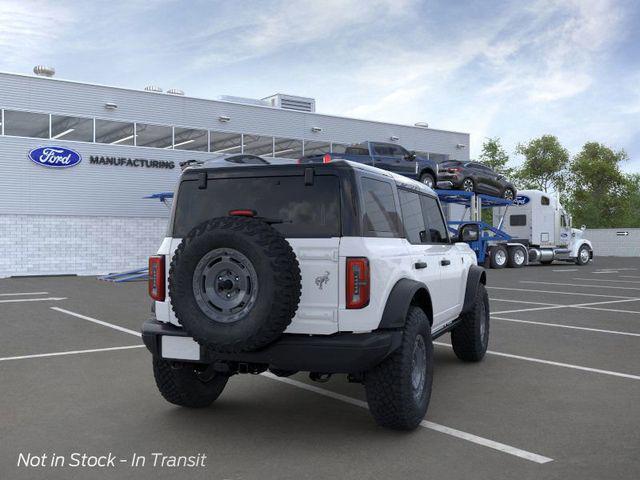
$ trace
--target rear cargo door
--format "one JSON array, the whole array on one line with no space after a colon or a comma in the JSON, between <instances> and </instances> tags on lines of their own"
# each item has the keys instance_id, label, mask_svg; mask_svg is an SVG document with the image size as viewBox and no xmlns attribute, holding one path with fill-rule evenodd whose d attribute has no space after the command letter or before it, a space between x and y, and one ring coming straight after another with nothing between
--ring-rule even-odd
<instances>
[{"instance_id":1,"label":"rear cargo door","mask_svg":"<svg viewBox=\"0 0 640 480\"><path fill-rule=\"evenodd\" d=\"M340 285L338 263L339 265L339 237L321 239L303 238L287 238L293 248L300 266L302 284L301 297L295 317L285 332L289 333L324 334L330 334L338 331L338 314L339 292Z\"/></svg>"}]
</instances>

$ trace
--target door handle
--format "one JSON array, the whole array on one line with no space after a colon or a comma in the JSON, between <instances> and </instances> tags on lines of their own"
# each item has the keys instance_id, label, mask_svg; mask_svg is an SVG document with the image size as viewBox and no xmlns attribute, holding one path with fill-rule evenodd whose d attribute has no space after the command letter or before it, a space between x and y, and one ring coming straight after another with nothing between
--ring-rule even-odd
<instances>
[{"instance_id":1,"label":"door handle","mask_svg":"<svg viewBox=\"0 0 640 480\"><path fill-rule=\"evenodd\" d=\"M418 269L422 269L427 268L427 263L425 262L416 262L414 265L415 268Z\"/></svg>"},{"instance_id":2,"label":"door handle","mask_svg":"<svg viewBox=\"0 0 640 480\"><path fill-rule=\"evenodd\" d=\"M442 261L440 262L442 266L447 266L451 264L451 261L447 259L442 259L444 260L440 260Z\"/></svg>"}]
</instances>

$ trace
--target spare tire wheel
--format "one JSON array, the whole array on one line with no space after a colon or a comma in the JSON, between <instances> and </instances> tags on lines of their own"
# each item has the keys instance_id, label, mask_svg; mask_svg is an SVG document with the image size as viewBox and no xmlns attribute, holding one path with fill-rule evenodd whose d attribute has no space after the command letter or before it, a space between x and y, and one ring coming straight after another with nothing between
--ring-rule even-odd
<instances>
[{"instance_id":1,"label":"spare tire wheel","mask_svg":"<svg viewBox=\"0 0 640 480\"><path fill-rule=\"evenodd\" d=\"M299 265L291 246L282 235L269 225L258 219L242 217L220 217L205 222L192 229L179 245L172 260L169 273L169 290L173 310L184 329L200 344L217 352L235 352L256 350L276 340L289 325L297 309L301 291L301 281Z\"/></svg>"}]
</instances>

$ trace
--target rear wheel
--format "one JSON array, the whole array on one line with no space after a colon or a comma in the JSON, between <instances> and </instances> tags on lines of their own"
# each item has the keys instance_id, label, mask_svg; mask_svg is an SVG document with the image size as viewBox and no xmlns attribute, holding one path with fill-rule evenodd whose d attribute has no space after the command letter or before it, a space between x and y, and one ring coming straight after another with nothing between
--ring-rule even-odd
<instances>
[{"instance_id":1,"label":"rear wheel","mask_svg":"<svg viewBox=\"0 0 640 480\"><path fill-rule=\"evenodd\" d=\"M490 248L490 267L495 269L499 269L503 268L507 265L508 259L508 253L506 248L502 245L495 245Z\"/></svg>"},{"instance_id":2,"label":"rear wheel","mask_svg":"<svg viewBox=\"0 0 640 480\"><path fill-rule=\"evenodd\" d=\"M465 178L462 183L462 190L468 192L472 192L475 190L475 186L474 181L470 178Z\"/></svg>"},{"instance_id":3,"label":"rear wheel","mask_svg":"<svg viewBox=\"0 0 640 480\"><path fill-rule=\"evenodd\" d=\"M168 402L177 405L190 408L202 408L210 406L221 394L228 380L228 376L215 375L211 377L203 372L199 365L186 363L182 364L156 358L153 361L154 378L159 391Z\"/></svg>"},{"instance_id":4,"label":"rear wheel","mask_svg":"<svg viewBox=\"0 0 640 480\"><path fill-rule=\"evenodd\" d=\"M513 247L508 247L508 267L513 268L520 268L524 266L526 262L526 252L524 248L519 246Z\"/></svg>"},{"instance_id":5,"label":"rear wheel","mask_svg":"<svg viewBox=\"0 0 640 480\"><path fill-rule=\"evenodd\" d=\"M418 426L426 414L431 394L433 371L433 348L429 321L423 310L417 307L410 307L407 317L401 346L381 363L365 374L364 384L370 411L376 422L384 427L400 430L412 430Z\"/></svg>"},{"instance_id":6,"label":"rear wheel","mask_svg":"<svg viewBox=\"0 0 640 480\"><path fill-rule=\"evenodd\" d=\"M434 188L435 184L435 179L433 175L429 173L425 173L420 176L420 182L424 184L430 188Z\"/></svg>"}]
</instances>

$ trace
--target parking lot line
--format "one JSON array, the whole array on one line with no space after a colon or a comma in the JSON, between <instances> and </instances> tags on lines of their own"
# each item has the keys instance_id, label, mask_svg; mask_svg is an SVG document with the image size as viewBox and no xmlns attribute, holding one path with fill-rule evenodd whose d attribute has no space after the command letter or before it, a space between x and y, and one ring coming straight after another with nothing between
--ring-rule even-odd
<instances>
[{"instance_id":1,"label":"parking lot line","mask_svg":"<svg viewBox=\"0 0 640 480\"><path fill-rule=\"evenodd\" d=\"M492 314L491 317L492 320L497 320L510 322L545 326L581 330L594 332L601 333L612 334L629 336L640 337L640 333L625 332L601 329L559 324L533 321L498 317Z\"/></svg>"},{"instance_id":2,"label":"parking lot line","mask_svg":"<svg viewBox=\"0 0 640 480\"><path fill-rule=\"evenodd\" d=\"M563 305L557 304L540 302L524 301L521 300L503 299L491 297L490 300L492 301L505 302L523 304L528 304L546 306L561 306Z\"/></svg>"},{"instance_id":3,"label":"parking lot line","mask_svg":"<svg viewBox=\"0 0 640 480\"><path fill-rule=\"evenodd\" d=\"M579 269L554 269L553 272L570 272L579 271Z\"/></svg>"},{"instance_id":4,"label":"parking lot line","mask_svg":"<svg viewBox=\"0 0 640 480\"><path fill-rule=\"evenodd\" d=\"M620 278L640 278L640 276L634 275L620 275Z\"/></svg>"},{"instance_id":5,"label":"parking lot line","mask_svg":"<svg viewBox=\"0 0 640 480\"><path fill-rule=\"evenodd\" d=\"M629 299L615 300L610 300L606 301L564 305L554 304L546 304L546 307L540 307L493 312L493 314L498 314L513 313L534 311L567 308L581 308L605 311L614 312L619 312L636 314L640 312L628 310L621 310L605 308L594 307L594 305L606 305L614 303L620 303L640 301L640 298L627 298Z\"/></svg>"},{"instance_id":6,"label":"parking lot line","mask_svg":"<svg viewBox=\"0 0 640 480\"><path fill-rule=\"evenodd\" d=\"M594 285L584 284L564 283L544 282L540 281L522 280L521 279L519 283L551 285L566 286L584 287L591 288L612 288L626 290L640 290L640 287L626 287L607 285Z\"/></svg>"},{"instance_id":7,"label":"parking lot line","mask_svg":"<svg viewBox=\"0 0 640 480\"><path fill-rule=\"evenodd\" d=\"M509 358L517 359L537 363L584 371L594 373L598 373L611 376L626 378L634 380L640 380L640 376L636 375L613 371L592 368L583 366L552 361L530 357L523 356L506 353L487 350L487 354ZM450 344L439 342L433 342L434 345L443 346L452 348Z\"/></svg>"},{"instance_id":8,"label":"parking lot line","mask_svg":"<svg viewBox=\"0 0 640 480\"><path fill-rule=\"evenodd\" d=\"M46 295L50 293L48 292L25 292L21 293L1 293L0 296L14 296L33 295Z\"/></svg>"},{"instance_id":9,"label":"parking lot line","mask_svg":"<svg viewBox=\"0 0 640 480\"><path fill-rule=\"evenodd\" d=\"M141 332L136 331L122 327L90 317L74 312L60 308L56 307L49 307L53 310L73 316L82 319L86 320L93 323L108 327L122 332L141 337Z\"/></svg>"},{"instance_id":10,"label":"parking lot line","mask_svg":"<svg viewBox=\"0 0 640 480\"><path fill-rule=\"evenodd\" d=\"M514 447L482 437L432 422L424 420L419 423L422 427L433 430L483 446L540 464L551 462L553 459ZM368 404L364 401L359 400L345 395L334 392L285 377L278 377L273 374L265 371L262 376L331 398L337 400L368 410Z\"/></svg>"},{"instance_id":11,"label":"parking lot line","mask_svg":"<svg viewBox=\"0 0 640 480\"><path fill-rule=\"evenodd\" d=\"M24 298L18 299L4 299L0 300L0 303L15 303L26 302L49 301L56 301L65 300L68 298L66 297L48 297L46 298L36 298L22 299Z\"/></svg>"},{"instance_id":12,"label":"parking lot line","mask_svg":"<svg viewBox=\"0 0 640 480\"><path fill-rule=\"evenodd\" d=\"M556 309L567 308L571 306L569 305L554 305L552 306L539 307L520 309L509 310L503 311L494 312L492 313L499 314L512 313L525 312L545 310Z\"/></svg>"},{"instance_id":13,"label":"parking lot line","mask_svg":"<svg viewBox=\"0 0 640 480\"><path fill-rule=\"evenodd\" d=\"M582 306L578 305L579 306L574 306L573 308L585 309L602 311L619 313L632 314L640 314L640 311L631 310L613 309L597 307L586 306Z\"/></svg>"},{"instance_id":14,"label":"parking lot line","mask_svg":"<svg viewBox=\"0 0 640 480\"><path fill-rule=\"evenodd\" d=\"M640 282L640 281L624 280L607 279L599 278L598 279L588 278L575 277L571 279L574 280L578 280L585 281L583 280L592 281L601 281L619 283L626 283L639 284Z\"/></svg>"},{"instance_id":15,"label":"parking lot line","mask_svg":"<svg viewBox=\"0 0 640 480\"><path fill-rule=\"evenodd\" d=\"M79 350L58 352L39 354L27 355L10 357L6 357L0 358L0 361L6 361L28 359L50 357L70 355L90 353L112 351L140 348L146 347L143 345L130 345L128 346L115 347L99 348L95 349Z\"/></svg>"},{"instance_id":16,"label":"parking lot line","mask_svg":"<svg viewBox=\"0 0 640 480\"><path fill-rule=\"evenodd\" d=\"M615 298L622 299L631 299L636 300L636 297L623 296L617 295L602 294L588 293L564 292L558 291L536 290L527 289L519 288L505 287L489 286L485 288L491 289L526 292L533 293L544 293L566 295L580 296L597 297Z\"/></svg>"}]
</instances>

